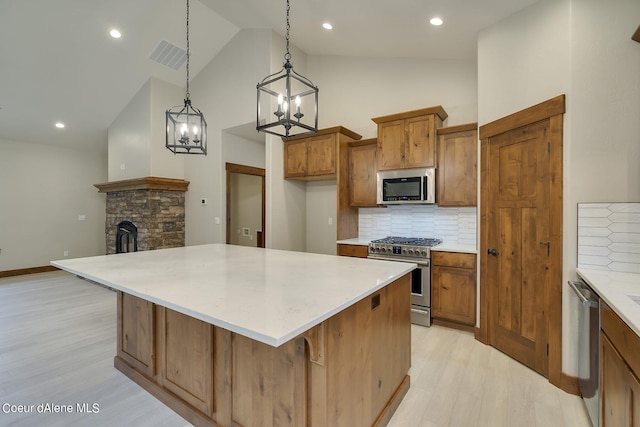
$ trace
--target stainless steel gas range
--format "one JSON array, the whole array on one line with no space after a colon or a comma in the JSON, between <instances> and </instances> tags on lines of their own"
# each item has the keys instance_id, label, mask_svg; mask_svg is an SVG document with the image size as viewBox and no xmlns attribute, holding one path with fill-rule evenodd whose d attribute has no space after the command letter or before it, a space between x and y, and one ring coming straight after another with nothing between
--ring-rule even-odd
<instances>
[{"instance_id":1,"label":"stainless steel gas range","mask_svg":"<svg viewBox=\"0 0 640 427\"><path fill-rule=\"evenodd\" d=\"M411 319L412 323L424 326L431 326L431 309L430 258L430 248L441 243L441 239L433 238L418 238L389 236L369 243L368 252L368 258L375 259L415 263L419 267L412 271L411 290Z\"/></svg>"}]
</instances>

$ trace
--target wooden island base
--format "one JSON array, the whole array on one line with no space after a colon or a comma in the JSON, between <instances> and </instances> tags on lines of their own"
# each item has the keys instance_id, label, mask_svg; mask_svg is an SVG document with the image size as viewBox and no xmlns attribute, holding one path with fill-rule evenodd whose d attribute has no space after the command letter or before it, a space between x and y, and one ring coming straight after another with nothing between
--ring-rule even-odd
<instances>
[{"instance_id":1,"label":"wooden island base","mask_svg":"<svg viewBox=\"0 0 640 427\"><path fill-rule=\"evenodd\" d=\"M115 367L195 426L385 426L410 387L408 372L410 365L410 275L404 275L392 283L279 347L273 347L123 292L118 291L118 344Z\"/></svg>"}]
</instances>

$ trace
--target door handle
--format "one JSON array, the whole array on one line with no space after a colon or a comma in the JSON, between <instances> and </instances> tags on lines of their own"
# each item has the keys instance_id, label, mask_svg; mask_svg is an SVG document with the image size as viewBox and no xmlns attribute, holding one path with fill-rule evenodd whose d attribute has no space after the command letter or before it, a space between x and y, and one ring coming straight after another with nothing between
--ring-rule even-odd
<instances>
[{"instance_id":1,"label":"door handle","mask_svg":"<svg viewBox=\"0 0 640 427\"><path fill-rule=\"evenodd\" d=\"M489 255L498 256L499 253L498 252L496 249L489 249L488 252Z\"/></svg>"},{"instance_id":2,"label":"door handle","mask_svg":"<svg viewBox=\"0 0 640 427\"><path fill-rule=\"evenodd\" d=\"M546 246L547 250L547 254L549 257L550 253L550 242L547 241L547 242L540 241L539 244L542 245Z\"/></svg>"}]
</instances>

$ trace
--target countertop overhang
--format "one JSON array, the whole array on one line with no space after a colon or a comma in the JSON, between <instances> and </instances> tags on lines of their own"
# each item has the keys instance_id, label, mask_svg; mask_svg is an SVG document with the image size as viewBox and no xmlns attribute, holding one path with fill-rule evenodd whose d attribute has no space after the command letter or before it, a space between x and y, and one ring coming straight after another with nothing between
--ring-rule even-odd
<instances>
[{"instance_id":1,"label":"countertop overhang","mask_svg":"<svg viewBox=\"0 0 640 427\"><path fill-rule=\"evenodd\" d=\"M203 245L54 261L52 265L82 277L171 309L272 346L277 347L348 307L374 293L415 268L415 263L395 262L218 244Z\"/></svg>"}]
</instances>

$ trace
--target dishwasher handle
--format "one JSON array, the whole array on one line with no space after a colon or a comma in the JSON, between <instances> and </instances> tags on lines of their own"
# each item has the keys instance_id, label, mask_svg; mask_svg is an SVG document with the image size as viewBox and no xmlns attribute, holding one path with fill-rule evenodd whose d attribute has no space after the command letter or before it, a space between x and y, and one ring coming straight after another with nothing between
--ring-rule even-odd
<instances>
[{"instance_id":1,"label":"dishwasher handle","mask_svg":"<svg viewBox=\"0 0 640 427\"><path fill-rule=\"evenodd\" d=\"M568 283L571 288L579 298L583 306L592 307L598 307L599 302L593 291L584 282L578 281L568 281Z\"/></svg>"}]
</instances>

